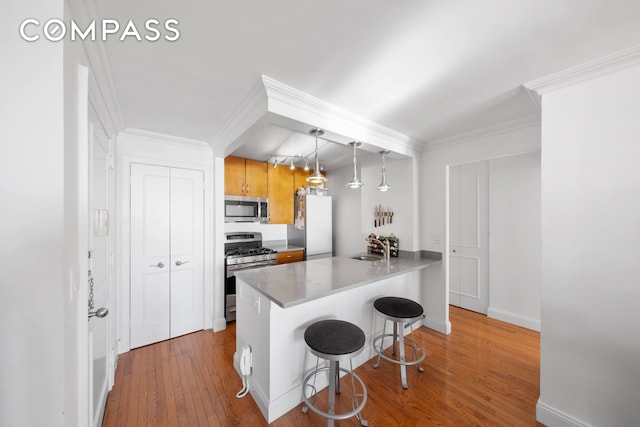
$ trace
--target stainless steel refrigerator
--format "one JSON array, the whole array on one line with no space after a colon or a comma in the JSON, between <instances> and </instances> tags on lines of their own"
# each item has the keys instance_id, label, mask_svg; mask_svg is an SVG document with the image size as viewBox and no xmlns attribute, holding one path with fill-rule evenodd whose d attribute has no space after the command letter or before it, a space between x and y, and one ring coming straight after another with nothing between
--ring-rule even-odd
<instances>
[{"instance_id":1,"label":"stainless steel refrigerator","mask_svg":"<svg viewBox=\"0 0 640 427\"><path fill-rule=\"evenodd\" d=\"M305 247L305 259L310 260L318 258L330 257L333 255L332 242L332 200L330 196L309 195L301 196L294 196L294 224L288 224L288 244Z\"/></svg>"}]
</instances>

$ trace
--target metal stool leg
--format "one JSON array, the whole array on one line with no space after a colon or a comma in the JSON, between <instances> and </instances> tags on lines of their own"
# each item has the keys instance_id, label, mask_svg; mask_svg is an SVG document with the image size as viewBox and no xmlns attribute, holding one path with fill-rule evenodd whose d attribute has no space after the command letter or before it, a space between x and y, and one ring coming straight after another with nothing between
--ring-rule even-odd
<instances>
[{"instance_id":1,"label":"metal stool leg","mask_svg":"<svg viewBox=\"0 0 640 427\"><path fill-rule=\"evenodd\" d=\"M400 322L394 322L396 326L399 324L399 339L400 357L401 379L403 388L406 389L408 388L407 382L406 369L406 364L404 338L404 325Z\"/></svg>"},{"instance_id":2,"label":"metal stool leg","mask_svg":"<svg viewBox=\"0 0 640 427\"><path fill-rule=\"evenodd\" d=\"M328 402L328 414L333 415L335 414L335 401L336 387L336 383L335 378L339 375L339 371L337 367L338 362L334 361L330 361L329 383ZM334 427L334 421L331 417L328 421L328 427Z\"/></svg>"},{"instance_id":3,"label":"metal stool leg","mask_svg":"<svg viewBox=\"0 0 640 427\"><path fill-rule=\"evenodd\" d=\"M377 369L380 365L382 357L381 356L382 349L384 348L384 339L386 332L386 324L387 320L385 318L383 321L383 328L381 341L377 360L372 367ZM375 348L375 340L373 344Z\"/></svg>"},{"instance_id":4,"label":"metal stool leg","mask_svg":"<svg viewBox=\"0 0 640 427\"><path fill-rule=\"evenodd\" d=\"M414 341L413 343L412 341L412 354L413 360L416 360L417 359L417 355L416 354L418 350L418 348ZM424 372L424 368L422 367L422 363L419 363L417 366L419 372ZM411 331L412 335L413 333L413 323L410 323Z\"/></svg>"},{"instance_id":5,"label":"metal stool leg","mask_svg":"<svg viewBox=\"0 0 640 427\"><path fill-rule=\"evenodd\" d=\"M393 322L393 340L392 355L395 356L397 355L397 351L398 331L398 322Z\"/></svg>"}]
</instances>

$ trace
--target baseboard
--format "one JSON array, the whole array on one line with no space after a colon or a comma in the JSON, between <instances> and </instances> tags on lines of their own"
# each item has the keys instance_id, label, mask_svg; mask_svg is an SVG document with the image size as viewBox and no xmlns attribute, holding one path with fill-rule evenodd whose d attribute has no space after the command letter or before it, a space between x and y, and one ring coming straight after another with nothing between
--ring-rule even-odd
<instances>
[{"instance_id":1,"label":"baseboard","mask_svg":"<svg viewBox=\"0 0 640 427\"><path fill-rule=\"evenodd\" d=\"M218 318L214 319L213 327L213 331L216 332L226 329L226 319L223 317Z\"/></svg>"},{"instance_id":2,"label":"baseboard","mask_svg":"<svg viewBox=\"0 0 640 427\"><path fill-rule=\"evenodd\" d=\"M591 425L574 418L546 404L539 399L536 406L536 420L548 427L592 427Z\"/></svg>"},{"instance_id":3,"label":"baseboard","mask_svg":"<svg viewBox=\"0 0 640 427\"><path fill-rule=\"evenodd\" d=\"M451 333L451 324L449 321L445 322L431 318L428 316L422 320L422 324L427 327L443 334L447 335Z\"/></svg>"},{"instance_id":4,"label":"baseboard","mask_svg":"<svg viewBox=\"0 0 640 427\"><path fill-rule=\"evenodd\" d=\"M540 332L540 320L533 318L516 314L505 310L489 307L487 312L487 316L495 319L510 323L529 329Z\"/></svg>"}]
</instances>

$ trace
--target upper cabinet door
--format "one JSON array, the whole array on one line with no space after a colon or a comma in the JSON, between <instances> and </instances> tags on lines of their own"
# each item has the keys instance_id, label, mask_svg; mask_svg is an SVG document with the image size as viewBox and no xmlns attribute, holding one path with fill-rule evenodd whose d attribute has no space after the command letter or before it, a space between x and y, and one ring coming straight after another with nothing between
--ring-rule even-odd
<instances>
[{"instance_id":1,"label":"upper cabinet door","mask_svg":"<svg viewBox=\"0 0 640 427\"><path fill-rule=\"evenodd\" d=\"M224 161L225 165L224 172L225 170L225 194L230 195L238 195L240 196L245 195L245 159L232 156L227 156Z\"/></svg>"},{"instance_id":2,"label":"upper cabinet door","mask_svg":"<svg viewBox=\"0 0 640 427\"><path fill-rule=\"evenodd\" d=\"M247 196L264 197L268 197L268 172L267 163L248 159L245 160L245 193Z\"/></svg>"},{"instance_id":3,"label":"upper cabinet door","mask_svg":"<svg viewBox=\"0 0 640 427\"><path fill-rule=\"evenodd\" d=\"M277 168L268 168L268 181L269 213L269 224L292 224L294 217L294 175L292 170L287 167L279 167Z\"/></svg>"},{"instance_id":4,"label":"upper cabinet door","mask_svg":"<svg viewBox=\"0 0 640 427\"><path fill-rule=\"evenodd\" d=\"M302 168L296 168L294 172L294 192L297 192L298 188L306 188L307 185L306 178L311 175L312 171L306 171Z\"/></svg>"},{"instance_id":5,"label":"upper cabinet door","mask_svg":"<svg viewBox=\"0 0 640 427\"><path fill-rule=\"evenodd\" d=\"M268 197L268 187L267 182L268 178L267 163L233 156L228 156L225 160L225 194L230 195L264 197Z\"/></svg>"}]
</instances>

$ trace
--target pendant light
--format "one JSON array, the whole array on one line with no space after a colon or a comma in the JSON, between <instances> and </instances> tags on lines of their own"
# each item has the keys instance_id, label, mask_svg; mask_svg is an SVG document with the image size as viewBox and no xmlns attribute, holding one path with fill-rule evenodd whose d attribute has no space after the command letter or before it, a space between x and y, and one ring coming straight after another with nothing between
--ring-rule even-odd
<instances>
[{"instance_id":1,"label":"pendant light","mask_svg":"<svg viewBox=\"0 0 640 427\"><path fill-rule=\"evenodd\" d=\"M377 188L378 191L385 192L390 190L391 189L390 185L386 182L385 158L385 156L391 151L387 150L384 150L379 152L382 156L382 180L380 184Z\"/></svg>"},{"instance_id":2,"label":"pendant light","mask_svg":"<svg viewBox=\"0 0 640 427\"><path fill-rule=\"evenodd\" d=\"M318 137L323 135L324 131L321 129L313 129L309 131L310 134L315 136L315 168L313 174L306 178L306 181L311 184L322 184L327 182L327 178L320 173L319 161L318 156Z\"/></svg>"},{"instance_id":3,"label":"pendant light","mask_svg":"<svg viewBox=\"0 0 640 427\"><path fill-rule=\"evenodd\" d=\"M347 144L353 147L353 176L351 181L346 185L350 188L354 188L357 189L364 185L357 177L357 170L356 151L357 147L361 146L363 144L358 141L354 141Z\"/></svg>"},{"instance_id":4,"label":"pendant light","mask_svg":"<svg viewBox=\"0 0 640 427\"><path fill-rule=\"evenodd\" d=\"M293 160L291 157L290 162L290 169L293 170L295 169L295 166L293 162Z\"/></svg>"},{"instance_id":5,"label":"pendant light","mask_svg":"<svg viewBox=\"0 0 640 427\"><path fill-rule=\"evenodd\" d=\"M305 162L304 171L309 171L309 168L307 159L305 157Z\"/></svg>"}]
</instances>

